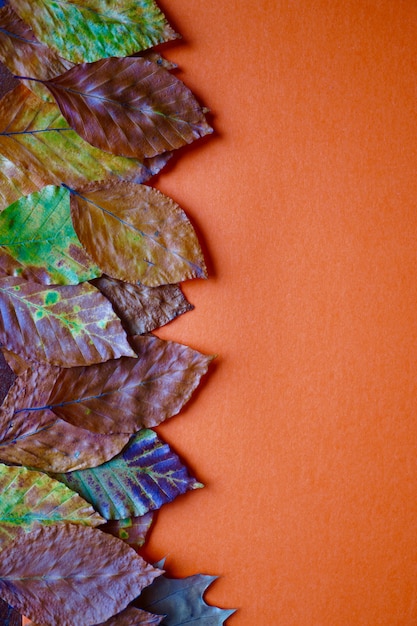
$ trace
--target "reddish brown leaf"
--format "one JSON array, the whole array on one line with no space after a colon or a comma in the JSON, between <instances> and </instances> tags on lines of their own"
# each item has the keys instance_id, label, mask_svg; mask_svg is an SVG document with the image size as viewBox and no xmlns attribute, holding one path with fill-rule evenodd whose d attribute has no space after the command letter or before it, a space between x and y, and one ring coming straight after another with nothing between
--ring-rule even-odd
<instances>
[{"instance_id":1,"label":"reddish brown leaf","mask_svg":"<svg viewBox=\"0 0 417 626\"><path fill-rule=\"evenodd\" d=\"M88 626L101 623L126 607L160 572L149 565L124 543L93 528L68 524L42 527L21 537L3 550L0 566L0 594L4 600L31 619L47 626L71 626L78 625Z\"/></svg>"},{"instance_id":2,"label":"reddish brown leaf","mask_svg":"<svg viewBox=\"0 0 417 626\"><path fill-rule=\"evenodd\" d=\"M2 359L3 357L8 366L17 377L22 374L30 367L30 363L15 353L11 351L4 347L1 347ZM14 377L13 380L14 383Z\"/></svg>"},{"instance_id":3,"label":"reddish brown leaf","mask_svg":"<svg viewBox=\"0 0 417 626\"><path fill-rule=\"evenodd\" d=\"M155 626L159 624L164 620L164 616L158 616L133 607L128 607L123 611L112 617L108 621L96 626ZM30 622L25 625L28 626L44 626L46 625L41 625ZM11 622L10 626L15 626ZM17 612L16 615L20 615Z\"/></svg>"},{"instance_id":4,"label":"reddish brown leaf","mask_svg":"<svg viewBox=\"0 0 417 626\"><path fill-rule=\"evenodd\" d=\"M109 520L105 525L100 526L100 530L110 534L124 541L135 548L135 549L143 546L145 542L147 534L152 524L154 515L152 512L149 512L142 516L117 520Z\"/></svg>"},{"instance_id":5,"label":"reddish brown leaf","mask_svg":"<svg viewBox=\"0 0 417 626\"><path fill-rule=\"evenodd\" d=\"M177 283L186 279L206 277L206 270L203 256L194 229L182 209L172 200L155 189L142 185L120 182L111 186L100 186L92 185L71 194L71 209L74 227L79 239L89 255L105 274L132 283L139 282L152 287L170 283Z\"/></svg>"},{"instance_id":6,"label":"reddish brown leaf","mask_svg":"<svg viewBox=\"0 0 417 626\"><path fill-rule=\"evenodd\" d=\"M55 98L66 120L85 140L101 149L115 154L142 159L176 149L212 132L204 116L204 111L191 92L182 82L163 67L157 67L154 63L139 57L101 59L95 62L77 65L61 75L44 82Z\"/></svg>"},{"instance_id":7,"label":"reddish brown leaf","mask_svg":"<svg viewBox=\"0 0 417 626\"><path fill-rule=\"evenodd\" d=\"M10 464L24 465L55 473L87 468L101 464L113 457L122 449L129 439L128 435L98 435L72 425L60 419L50 410L36 410L32 411L22 410L22 407L33 406L42 406L46 402L56 377L56 369L43 365L38 365L36 370L28 370L16 380L0 409L0 460Z\"/></svg>"},{"instance_id":8,"label":"reddish brown leaf","mask_svg":"<svg viewBox=\"0 0 417 626\"><path fill-rule=\"evenodd\" d=\"M113 307L128 335L138 335L146 333L164 325L178 316L195 308L186 299L178 285L164 285L157 287L150 287L140 284L131 284L105 276L90 281L98 289L109 299Z\"/></svg>"},{"instance_id":9,"label":"reddish brown leaf","mask_svg":"<svg viewBox=\"0 0 417 626\"><path fill-rule=\"evenodd\" d=\"M14 414L24 424L33 421L49 424L53 415L79 428L86 428L92 432L104 434L118 433L131 434L144 427L149 428L176 414L189 399L205 373L212 358L182 345L164 341L152 336L133 337L133 344L140 358L122 358L87 367L75 367L66 369L42 368L43 378L39 380L39 368L27 372L24 381L31 393L19 396L14 391L22 383L22 379L18 379L8 398L7 408L15 401ZM42 380L42 391L32 392Z\"/></svg>"},{"instance_id":10,"label":"reddish brown leaf","mask_svg":"<svg viewBox=\"0 0 417 626\"><path fill-rule=\"evenodd\" d=\"M9 349L29 360L38 360L65 367L100 362L125 355L130 356L134 354L127 342L127 338L119 320L107 299L95 288L87 283L78 285L46 287L14 277L0 279L0 341Z\"/></svg>"}]
</instances>

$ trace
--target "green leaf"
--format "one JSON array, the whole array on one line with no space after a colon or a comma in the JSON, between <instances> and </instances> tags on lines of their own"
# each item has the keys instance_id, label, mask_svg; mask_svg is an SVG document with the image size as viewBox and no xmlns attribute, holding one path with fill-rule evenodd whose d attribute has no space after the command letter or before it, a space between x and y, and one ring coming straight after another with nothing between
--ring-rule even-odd
<instances>
[{"instance_id":1,"label":"green leaf","mask_svg":"<svg viewBox=\"0 0 417 626\"><path fill-rule=\"evenodd\" d=\"M69 191L62 187L47 186L41 190L19 200L0 213L0 276L13 275L44 284L77 284L99 276L102 272L87 256L76 235L71 220Z\"/></svg>"},{"instance_id":2,"label":"green leaf","mask_svg":"<svg viewBox=\"0 0 417 626\"><path fill-rule=\"evenodd\" d=\"M43 404L48 396L56 376L55 369L38 363L34 370L29 369L16 379L0 409L0 459L7 463L30 466L48 472L64 472L96 466L117 455L128 441L128 435L100 435L72 425L58 418L50 411L20 411L21 406Z\"/></svg>"},{"instance_id":3,"label":"green leaf","mask_svg":"<svg viewBox=\"0 0 417 626\"><path fill-rule=\"evenodd\" d=\"M114 156L92 146L82 139L68 126L55 103L44 102L22 84L3 97L0 103L0 209L8 206L23 196L37 191L46 185L64 183L75 189L89 181L105 181L124 180L138 183L143 182L159 171L170 157L168 153L153 159L141 161L136 159Z\"/></svg>"},{"instance_id":4,"label":"green leaf","mask_svg":"<svg viewBox=\"0 0 417 626\"><path fill-rule=\"evenodd\" d=\"M65 0L9 0L10 4L23 20L30 24L37 38L53 49L60 55L76 63L84 61L94 61L104 57L116 56L123 57L178 37L171 28L153 0L111 0Z\"/></svg>"},{"instance_id":5,"label":"green leaf","mask_svg":"<svg viewBox=\"0 0 417 626\"><path fill-rule=\"evenodd\" d=\"M92 504L95 509L106 519L121 519L133 516L140 516L157 509L189 490L200 488L203 486L189 475L176 454L172 452L167 444L164 444L152 430L143 429L137 434L120 454L106 463L98 467L66 474L57 474L55 477Z\"/></svg>"},{"instance_id":6,"label":"green leaf","mask_svg":"<svg viewBox=\"0 0 417 626\"><path fill-rule=\"evenodd\" d=\"M103 622L124 609L140 592L144 586L149 585L160 572L149 565L129 547L122 542L91 527L68 524L57 524L49 526L42 526L31 532L21 536L2 551L0 563L0 597L34 621L47 625L72 626L82 624L86 626Z\"/></svg>"},{"instance_id":7,"label":"green leaf","mask_svg":"<svg viewBox=\"0 0 417 626\"><path fill-rule=\"evenodd\" d=\"M153 522L154 514L150 512L142 516L117 520L110 520L99 528L103 531L110 534L124 541L136 549L137 549L143 546L145 542L147 534Z\"/></svg>"},{"instance_id":8,"label":"green leaf","mask_svg":"<svg viewBox=\"0 0 417 626\"><path fill-rule=\"evenodd\" d=\"M98 363L123 356L131 356L135 354L128 344L126 335L119 320L106 298L90 284L84 283L79 285L46 287L15 277L0 278L0 341L9 349L30 360L39 360L63 367Z\"/></svg>"},{"instance_id":9,"label":"green leaf","mask_svg":"<svg viewBox=\"0 0 417 626\"><path fill-rule=\"evenodd\" d=\"M166 615L165 619L161 622L161 626L182 626L191 622L196 626L221 626L236 610L226 610L207 605L203 598L206 589L215 581L216 577L198 574L187 578L179 579L171 579L163 575L154 581L150 586L144 589L134 605L160 615Z\"/></svg>"},{"instance_id":10,"label":"green leaf","mask_svg":"<svg viewBox=\"0 0 417 626\"><path fill-rule=\"evenodd\" d=\"M104 521L85 500L62 484L43 473L20 467L10 467L0 463L0 550L12 539L23 533L30 532L36 524L72 523L85 525L96 526Z\"/></svg>"}]
</instances>

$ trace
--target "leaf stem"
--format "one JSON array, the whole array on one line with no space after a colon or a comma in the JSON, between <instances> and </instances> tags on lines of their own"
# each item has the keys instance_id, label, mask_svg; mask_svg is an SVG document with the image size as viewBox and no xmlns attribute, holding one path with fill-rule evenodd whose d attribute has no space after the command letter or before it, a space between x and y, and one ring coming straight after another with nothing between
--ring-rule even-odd
<instances>
[{"instance_id":1,"label":"leaf stem","mask_svg":"<svg viewBox=\"0 0 417 626\"><path fill-rule=\"evenodd\" d=\"M33 81L38 82L44 84L49 81L46 81L39 79L31 77L27 77L18 75L14 75L14 78L21 80Z\"/></svg>"}]
</instances>

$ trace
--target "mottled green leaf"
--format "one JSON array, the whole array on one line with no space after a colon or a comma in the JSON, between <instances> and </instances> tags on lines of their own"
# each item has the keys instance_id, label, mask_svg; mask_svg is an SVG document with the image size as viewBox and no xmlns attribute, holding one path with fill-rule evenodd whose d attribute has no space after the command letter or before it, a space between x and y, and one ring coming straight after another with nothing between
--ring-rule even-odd
<instances>
[{"instance_id":1,"label":"mottled green leaf","mask_svg":"<svg viewBox=\"0 0 417 626\"><path fill-rule=\"evenodd\" d=\"M10 606L7 603L0 599L0 622L1 626L22 626L22 617L19 612L18 612Z\"/></svg>"},{"instance_id":2,"label":"mottled green leaf","mask_svg":"<svg viewBox=\"0 0 417 626\"><path fill-rule=\"evenodd\" d=\"M55 103L44 102L22 84L6 94L0 102L0 209L8 206L23 196L37 191L46 185L65 183L75 188L89 181L127 180L138 183L143 182L160 170L169 158L169 154L162 155L154 159L141 161L134 159L114 156L95 148L86 142L70 128L60 113Z\"/></svg>"},{"instance_id":3,"label":"mottled green leaf","mask_svg":"<svg viewBox=\"0 0 417 626\"><path fill-rule=\"evenodd\" d=\"M0 563L0 595L3 599L29 618L46 626L72 626L82 624L86 626L102 623L124 609L140 592L144 586L149 585L160 572L149 565L126 544L91 527L68 524L60 524L49 526L42 526L11 543L2 551Z\"/></svg>"},{"instance_id":4,"label":"mottled green leaf","mask_svg":"<svg viewBox=\"0 0 417 626\"><path fill-rule=\"evenodd\" d=\"M212 129L205 118L205 109L200 106L192 92L176 77L163 67L140 57L102 59L94 63L85 63L77 65L61 75L42 82L53 94L63 115L73 129L88 142L101 149L115 154L142 159L155 156L169 150L177 149L211 133Z\"/></svg>"},{"instance_id":5,"label":"mottled green leaf","mask_svg":"<svg viewBox=\"0 0 417 626\"><path fill-rule=\"evenodd\" d=\"M194 308L187 300L183 294L179 285L164 285L156 287L150 287L140 284L130 284L107 276L103 276L90 282L96 287L108 298L120 319L128 335L138 335L146 333L164 325L178 316Z\"/></svg>"},{"instance_id":6,"label":"mottled green leaf","mask_svg":"<svg viewBox=\"0 0 417 626\"><path fill-rule=\"evenodd\" d=\"M142 516L117 520L110 520L99 529L114 536L122 540L137 549L143 546L145 542L147 534L153 522L154 514L150 512Z\"/></svg>"},{"instance_id":7,"label":"mottled green leaf","mask_svg":"<svg viewBox=\"0 0 417 626\"><path fill-rule=\"evenodd\" d=\"M207 277L206 269L202 252L195 231L183 210L172 200L157 190L144 185L135 185L124 181L110 186L92 185L71 194L71 209L75 231L87 252L104 273L130 283L140 282L150 287L181 282L186 279Z\"/></svg>"},{"instance_id":8,"label":"mottled green leaf","mask_svg":"<svg viewBox=\"0 0 417 626\"><path fill-rule=\"evenodd\" d=\"M70 199L68 190L62 187L47 186L41 190L19 200L0 213L0 276L13 275L44 284L76 284L99 276L102 272L91 260L85 252L78 239L72 224L70 209Z\"/></svg>"},{"instance_id":9,"label":"mottled green leaf","mask_svg":"<svg viewBox=\"0 0 417 626\"><path fill-rule=\"evenodd\" d=\"M101 58L114 56L123 57L158 44L178 37L171 28L153 0L81 0L9 0L10 4L23 20L30 24L37 38L62 56L76 63L84 61L94 61Z\"/></svg>"},{"instance_id":10,"label":"mottled green leaf","mask_svg":"<svg viewBox=\"0 0 417 626\"><path fill-rule=\"evenodd\" d=\"M43 361L64 367L95 363L134 354L127 341L126 335L108 300L92 285L85 283L79 285L47 287L15 277L8 277L0 280L0 342L26 359Z\"/></svg>"},{"instance_id":11,"label":"mottled green leaf","mask_svg":"<svg viewBox=\"0 0 417 626\"><path fill-rule=\"evenodd\" d=\"M73 66L71 62L60 57L49 47L40 43L28 25L20 19L10 6L0 7L0 59L14 75L28 76L45 80L63 73ZM27 84L34 91L43 98L51 99L50 92L38 82L32 81Z\"/></svg>"},{"instance_id":12,"label":"mottled green leaf","mask_svg":"<svg viewBox=\"0 0 417 626\"><path fill-rule=\"evenodd\" d=\"M189 475L187 470L181 463L178 456L164 443L160 440L154 431L143 429L137 434L120 454L106 463L98 467L66 474L57 474L56 478L81 495L106 519L121 519L132 516L140 516L157 509L189 490L200 488L203 486Z\"/></svg>"},{"instance_id":13,"label":"mottled green leaf","mask_svg":"<svg viewBox=\"0 0 417 626\"><path fill-rule=\"evenodd\" d=\"M31 531L36 524L72 523L85 525L96 526L105 522L84 499L61 483L43 473L27 469L23 467L13 467L0 464L0 549L17 536Z\"/></svg>"},{"instance_id":14,"label":"mottled green leaf","mask_svg":"<svg viewBox=\"0 0 417 626\"><path fill-rule=\"evenodd\" d=\"M191 623L196 626L222 626L230 615L234 614L235 610L226 610L207 605L203 598L206 589L215 581L216 577L198 574L193 576L181 579L171 579L163 575L154 581L150 586L143 590L135 605L143 609L157 614L166 616L160 626L183 626Z\"/></svg>"},{"instance_id":15,"label":"mottled green leaf","mask_svg":"<svg viewBox=\"0 0 417 626\"><path fill-rule=\"evenodd\" d=\"M21 407L41 405L45 402L56 377L55 369L38 363L35 370L28 369L16 379L0 409L0 460L11 464L28 466L51 472L67 472L77 469L82 469L102 464L117 454L129 440L128 435L100 435L72 425L58 418L50 411L33 411L21 410Z\"/></svg>"}]
</instances>

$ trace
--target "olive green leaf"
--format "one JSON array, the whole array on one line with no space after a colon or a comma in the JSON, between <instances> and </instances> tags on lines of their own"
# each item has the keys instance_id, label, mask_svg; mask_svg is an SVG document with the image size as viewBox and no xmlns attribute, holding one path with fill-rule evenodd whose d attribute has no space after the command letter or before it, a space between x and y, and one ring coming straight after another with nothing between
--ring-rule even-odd
<instances>
[{"instance_id":1,"label":"olive green leaf","mask_svg":"<svg viewBox=\"0 0 417 626\"><path fill-rule=\"evenodd\" d=\"M86 142L68 126L55 103L44 102L30 90L21 84L0 99L0 209L5 208L23 196L39 190L46 185L65 183L75 188L89 181L127 180L138 183L143 182L159 171L170 157L169 152L154 159L140 161L136 159L114 156L92 146Z\"/></svg>"},{"instance_id":2,"label":"olive green leaf","mask_svg":"<svg viewBox=\"0 0 417 626\"><path fill-rule=\"evenodd\" d=\"M107 299L94 287L88 283L76 285L47 287L15 277L0 278L0 342L7 348L29 360L37 360L64 367L70 367L98 363L123 356L135 356L119 320Z\"/></svg>"},{"instance_id":3,"label":"olive green leaf","mask_svg":"<svg viewBox=\"0 0 417 626\"><path fill-rule=\"evenodd\" d=\"M0 549L17 536L31 531L36 524L73 523L93 526L97 526L105 521L90 505L77 494L69 489L64 485L43 473L27 469L23 467L14 467L0 464Z\"/></svg>"},{"instance_id":4,"label":"olive green leaf","mask_svg":"<svg viewBox=\"0 0 417 626\"><path fill-rule=\"evenodd\" d=\"M204 487L191 476L177 455L152 430L142 429L117 456L99 467L62 474L56 474L55 477L84 498L106 519L123 519L128 517L141 516L166 504L187 491Z\"/></svg>"},{"instance_id":5,"label":"olive green leaf","mask_svg":"<svg viewBox=\"0 0 417 626\"><path fill-rule=\"evenodd\" d=\"M86 254L77 237L72 224L70 209L70 198L68 190L62 187L49 186L17 201L0 214L0 276L13 275L44 284L76 284L99 276L101 271Z\"/></svg>"},{"instance_id":6,"label":"olive green leaf","mask_svg":"<svg viewBox=\"0 0 417 626\"><path fill-rule=\"evenodd\" d=\"M84 61L93 61L106 57L123 57L178 37L168 24L165 18L153 0L81 0L8 0L11 5L21 18L31 26L37 38L65 58L77 63Z\"/></svg>"}]
</instances>

